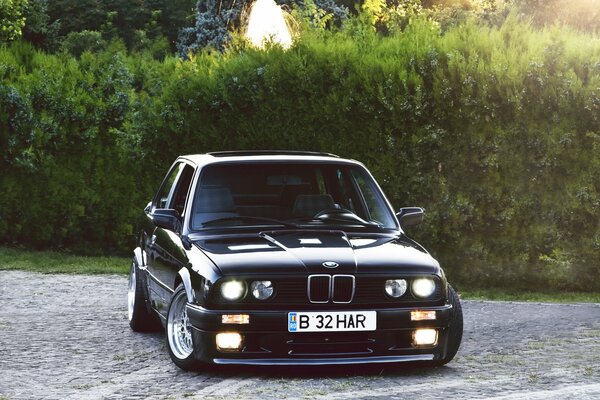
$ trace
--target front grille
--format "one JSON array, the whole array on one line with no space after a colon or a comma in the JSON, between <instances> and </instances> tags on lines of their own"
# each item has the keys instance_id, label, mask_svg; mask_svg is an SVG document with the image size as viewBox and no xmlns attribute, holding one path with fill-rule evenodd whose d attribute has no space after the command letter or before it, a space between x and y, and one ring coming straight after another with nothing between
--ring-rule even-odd
<instances>
[{"instance_id":1,"label":"front grille","mask_svg":"<svg viewBox=\"0 0 600 400\"><path fill-rule=\"evenodd\" d=\"M327 303L330 297L331 277L330 275L312 275L308 277L308 293L309 301L313 303Z\"/></svg>"},{"instance_id":2,"label":"front grille","mask_svg":"<svg viewBox=\"0 0 600 400\"><path fill-rule=\"evenodd\" d=\"M333 288L332 299L334 303L350 303L354 297L355 285L355 280L354 276L348 275L334 275L332 279L333 279Z\"/></svg>"},{"instance_id":3,"label":"front grille","mask_svg":"<svg viewBox=\"0 0 600 400\"><path fill-rule=\"evenodd\" d=\"M308 298L311 303L328 303L332 301L335 303L350 303L354 297L355 287L355 277L351 275L312 275L308 277L307 286Z\"/></svg>"}]
</instances>

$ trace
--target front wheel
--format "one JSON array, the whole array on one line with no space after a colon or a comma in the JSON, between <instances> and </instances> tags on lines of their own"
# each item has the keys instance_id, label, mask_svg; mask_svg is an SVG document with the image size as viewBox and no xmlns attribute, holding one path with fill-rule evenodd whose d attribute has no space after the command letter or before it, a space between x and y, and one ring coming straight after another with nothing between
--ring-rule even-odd
<instances>
[{"instance_id":1,"label":"front wheel","mask_svg":"<svg viewBox=\"0 0 600 400\"><path fill-rule=\"evenodd\" d=\"M187 296L183 285L179 285L172 297L167 314L166 335L167 345L171 359L177 366L184 370L193 370L198 368L199 364L194 355L194 342L192 332L192 328L186 310L187 300Z\"/></svg>"},{"instance_id":2,"label":"front wheel","mask_svg":"<svg viewBox=\"0 0 600 400\"><path fill-rule=\"evenodd\" d=\"M448 289L448 297L449 303L453 306L450 324L448 328L448 339L446 355L444 358L434 361L434 364L440 366L449 363L455 356L461 344L463 332L463 317L461 304L458 295L453 288L449 284Z\"/></svg>"}]
</instances>

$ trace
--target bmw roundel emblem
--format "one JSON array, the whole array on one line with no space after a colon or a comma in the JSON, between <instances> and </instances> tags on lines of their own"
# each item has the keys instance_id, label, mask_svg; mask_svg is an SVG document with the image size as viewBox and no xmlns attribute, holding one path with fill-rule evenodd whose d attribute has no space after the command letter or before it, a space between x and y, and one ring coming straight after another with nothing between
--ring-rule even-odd
<instances>
[{"instance_id":1,"label":"bmw roundel emblem","mask_svg":"<svg viewBox=\"0 0 600 400\"><path fill-rule=\"evenodd\" d=\"M327 268L335 268L339 266L339 264L335 262L331 261L325 261L327 262L323 262L322 265Z\"/></svg>"}]
</instances>

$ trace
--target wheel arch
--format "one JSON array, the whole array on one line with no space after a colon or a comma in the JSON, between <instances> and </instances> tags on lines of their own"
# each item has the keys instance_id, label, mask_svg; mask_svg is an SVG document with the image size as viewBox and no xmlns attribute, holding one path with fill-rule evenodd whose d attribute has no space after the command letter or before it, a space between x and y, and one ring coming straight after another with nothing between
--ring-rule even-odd
<instances>
[{"instance_id":1,"label":"wheel arch","mask_svg":"<svg viewBox=\"0 0 600 400\"><path fill-rule=\"evenodd\" d=\"M136 247L134 250L134 258L136 262L138 267L145 267L145 265L143 261L143 252L141 248L140 247Z\"/></svg>"},{"instance_id":2,"label":"wheel arch","mask_svg":"<svg viewBox=\"0 0 600 400\"><path fill-rule=\"evenodd\" d=\"M178 272L177 276L175 280L175 289L179 283L183 284L187 297L189 303L193 303L195 300L194 292L192 286L190 273L187 268L183 267Z\"/></svg>"}]
</instances>

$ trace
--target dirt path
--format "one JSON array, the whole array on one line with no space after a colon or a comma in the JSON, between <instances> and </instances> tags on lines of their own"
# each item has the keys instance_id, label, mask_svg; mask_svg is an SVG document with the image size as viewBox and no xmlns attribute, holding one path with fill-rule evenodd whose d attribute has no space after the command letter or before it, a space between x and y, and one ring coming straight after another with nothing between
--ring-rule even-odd
<instances>
[{"instance_id":1,"label":"dirt path","mask_svg":"<svg viewBox=\"0 0 600 400\"><path fill-rule=\"evenodd\" d=\"M555 304L464 301L465 329L463 344L455 360L446 367L429 369L384 366L319 368L222 368L203 373L185 373L176 368L169 359L162 334L140 334L131 332L127 324L125 300L127 279L121 276L88 276L48 275L20 272L0 272L0 399L90 399L151 398L155 399L246 398L262 399L299 398L322 399L404 398L435 399L444 398L544 399L600 399L600 304L559 305Z\"/></svg>"}]
</instances>

